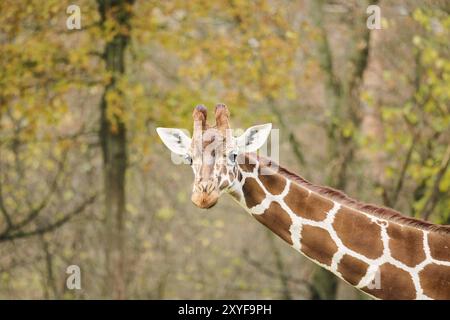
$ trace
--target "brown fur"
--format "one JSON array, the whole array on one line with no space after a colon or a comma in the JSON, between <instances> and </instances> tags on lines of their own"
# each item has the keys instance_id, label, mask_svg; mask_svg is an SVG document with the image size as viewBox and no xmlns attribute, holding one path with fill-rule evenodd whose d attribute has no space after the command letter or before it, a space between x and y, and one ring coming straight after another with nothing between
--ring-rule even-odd
<instances>
[{"instance_id":1,"label":"brown fur","mask_svg":"<svg viewBox=\"0 0 450 320\"><path fill-rule=\"evenodd\" d=\"M267 227L275 233L281 238L291 245L292 245L291 234L290 236L289 227L292 222L289 216L281 207L278 203L272 202L268 208L264 213L260 215L256 214L253 215L256 219Z\"/></svg>"},{"instance_id":2,"label":"brown fur","mask_svg":"<svg viewBox=\"0 0 450 320\"><path fill-rule=\"evenodd\" d=\"M356 258L349 255L344 255L340 261L338 267L337 271L341 274L344 279L354 286L357 285L362 278L366 273L369 266L368 264Z\"/></svg>"},{"instance_id":3,"label":"brown fur","mask_svg":"<svg viewBox=\"0 0 450 320\"><path fill-rule=\"evenodd\" d=\"M278 195L282 193L285 187L286 183L286 178L275 175L259 175L258 177L259 179L270 193L273 195Z\"/></svg>"},{"instance_id":4,"label":"brown fur","mask_svg":"<svg viewBox=\"0 0 450 320\"><path fill-rule=\"evenodd\" d=\"M414 267L426 258L423 243L423 232L414 228L393 223L387 227L387 231L389 238L389 247L393 258L411 267Z\"/></svg>"},{"instance_id":5,"label":"brown fur","mask_svg":"<svg viewBox=\"0 0 450 320\"><path fill-rule=\"evenodd\" d=\"M338 236L346 247L361 254L371 259L375 259L381 256L383 252L383 244L381 238L381 227L372 221L366 216L361 214L350 208L342 207L337 213L333 223L333 227Z\"/></svg>"},{"instance_id":6,"label":"brown fur","mask_svg":"<svg viewBox=\"0 0 450 320\"><path fill-rule=\"evenodd\" d=\"M428 236L428 242L430 249L431 256L435 259L439 260L450 261L450 243L449 239L445 235L439 234L430 233Z\"/></svg>"},{"instance_id":7,"label":"brown fur","mask_svg":"<svg viewBox=\"0 0 450 320\"><path fill-rule=\"evenodd\" d=\"M430 264L425 267L419 274L421 286L427 296L434 299L450 300L450 266L443 266L435 264Z\"/></svg>"},{"instance_id":8,"label":"brown fur","mask_svg":"<svg viewBox=\"0 0 450 320\"><path fill-rule=\"evenodd\" d=\"M284 199L285 202L295 214L301 217L312 220L316 221L320 221L325 219L329 210L333 207L333 203L326 199L320 199L323 201L318 201L319 196L321 195L309 194L305 189L293 184L289 187L291 188L289 192Z\"/></svg>"},{"instance_id":9,"label":"brown fur","mask_svg":"<svg viewBox=\"0 0 450 320\"><path fill-rule=\"evenodd\" d=\"M389 263L384 263L386 264L381 265L379 270L380 274L380 279L381 283L379 288L370 289L366 287L362 289L364 291L381 299L396 300L411 300L416 298L416 291L411 277L409 273Z\"/></svg>"},{"instance_id":10,"label":"brown fur","mask_svg":"<svg viewBox=\"0 0 450 320\"><path fill-rule=\"evenodd\" d=\"M301 249L304 254L313 259L323 264L330 266L332 259L333 255L337 252L337 246L327 231L321 228L307 225L304 225L302 229L301 235Z\"/></svg>"},{"instance_id":11,"label":"brown fur","mask_svg":"<svg viewBox=\"0 0 450 320\"><path fill-rule=\"evenodd\" d=\"M243 186L243 190L245 198L245 201L248 208L251 208L256 205L261 203L264 200L265 196L264 192L254 178L246 178L245 182Z\"/></svg>"}]
</instances>

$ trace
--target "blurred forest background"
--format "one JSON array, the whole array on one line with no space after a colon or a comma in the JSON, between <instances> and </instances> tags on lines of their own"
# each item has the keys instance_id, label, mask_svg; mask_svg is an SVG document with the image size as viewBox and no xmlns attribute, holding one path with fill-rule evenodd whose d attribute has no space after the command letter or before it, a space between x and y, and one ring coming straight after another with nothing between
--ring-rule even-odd
<instances>
[{"instance_id":1,"label":"blurred forest background","mask_svg":"<svg viewBox=\"0 0 450 320\"><path fill-rule=\"evenodd\" d=\"M233 127L240 128L272 121L281 132L280 163L315 183L342 189L353 198L395 208L405 214L443 224L450 224L450 21L448 1L353 1L229 0L225 1L81 0L1 0L0 11L0 299L88 299L92 298L161 299L231 299L364 299L363 295L302 257L270 233L226 195L213 210L202 211L189 202L193 174L188 166L175 166L156 135L156 126L192 128L191 111L196 104L226 103L231 110ZM381 30L368 30L366 8L372 3L381 6ZM81 30L67 30L67 7L74 3L81 8ZM81 290L68 290L66 267L77 264L81 270Z\"/></svg>"}]
</instances>

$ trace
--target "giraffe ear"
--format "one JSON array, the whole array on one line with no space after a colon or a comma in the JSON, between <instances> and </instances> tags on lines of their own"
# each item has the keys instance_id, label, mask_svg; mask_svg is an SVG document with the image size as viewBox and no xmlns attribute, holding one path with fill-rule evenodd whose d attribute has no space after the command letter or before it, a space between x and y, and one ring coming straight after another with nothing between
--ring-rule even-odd
<instances>
[{"instance_id":1,"label":"giraffe ear","mask_svg":"<svg viewBox=\"0 0 450 320\"><path fill-rule=\"evenodd\" d=\"M254 152L258 150L266 141L270 133L273 124L269 123L268 124L258 125L248 128L241 136L237 138L237 145L240 153L249 152Z\"/></svg>"},{"instance_id":2,"label":"giraffe ear","mask_svg":"<svg viewBox=\"0 0 450 320\"><path fill-rule=\"evenodd\" d=\"M181 155L186 155L188 152L191 144L191 140L181 129L171 128L162 128L160 127L156 129L159 136L168 149L169 149L176 154Z\"/></svg>"}]
</instances>

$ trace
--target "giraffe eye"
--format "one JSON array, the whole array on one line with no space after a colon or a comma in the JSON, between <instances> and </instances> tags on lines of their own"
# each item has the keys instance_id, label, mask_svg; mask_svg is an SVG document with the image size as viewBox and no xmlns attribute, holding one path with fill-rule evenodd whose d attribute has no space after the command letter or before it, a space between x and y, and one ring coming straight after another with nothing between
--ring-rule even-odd
<instances>
[{"instance_id":1,"label":"giraffe eye","mask_svg":"<svg viewBox=\"0 0 450 320\"><path fill-rule=\"evenodd\" d=\"M235 152L231 152L233 153L230 153L228 159L229 157L229 161L233 164L236 162L237 154Z\"/></svg>"},{"instance_id":2,"label":"giraffe eye","mask_svg":"<svg viewBox=\"0 0 450 320\"><path fill-rule=\"evenodd\" d=\"M190 165L194 164L193 163L193 160L191 156L190 155L186 155L185 158L185 162Z\"/></svg>"}]
</instances>

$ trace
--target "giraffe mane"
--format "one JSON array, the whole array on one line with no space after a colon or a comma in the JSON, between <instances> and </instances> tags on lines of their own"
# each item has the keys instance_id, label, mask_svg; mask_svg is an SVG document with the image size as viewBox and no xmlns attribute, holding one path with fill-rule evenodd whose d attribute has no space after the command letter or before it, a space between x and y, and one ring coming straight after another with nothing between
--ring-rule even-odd
<instances>
[{"instance_id":1,"label":"giraffe mane","mask_svg":"<svg viewBox=\"0 0 450 320\"><path fill-rule=\"evenodd\" d=\"M447 235L450 235L450 225L443 225L435 224L404 215L394 209L375 205L362 202L349 197L342 191L329 187L317 185L312 183L300 176L274 162L270 159L257 155L258 161L262 167L273 167L277 168L277 172L287 178L325 197L335 200L348 207L381 218L395 222L400 224L417 228L427 231L435 232Z\"/></svg>"}]
</instances>

